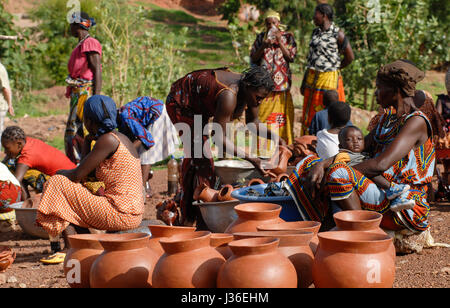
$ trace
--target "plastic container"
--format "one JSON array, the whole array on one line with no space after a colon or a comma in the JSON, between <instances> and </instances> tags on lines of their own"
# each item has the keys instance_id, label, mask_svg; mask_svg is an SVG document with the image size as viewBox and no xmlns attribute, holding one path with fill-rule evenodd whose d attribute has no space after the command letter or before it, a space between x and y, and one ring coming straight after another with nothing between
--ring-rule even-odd
<instances>
[{"instance_id":1,"label":"plastic container","mask_svg":"<svg viewBox=\"0 0 450 308\"><path fill-rule=\"evenodd\" d=\"M176 194L178 189L178 163L175 159L173 155L172 154L171 158L168 163L168 193L171 194Z\"/></svg>"},{"instance_id":2,"label":"plastic container","mask_svg":"<svg viewBox=\"0 0 450 308\"><path fill-rule=\"evenodd\" d=\"M255 185L234 190L232 193L232 197L238 200L242 203L257 202L272 203L280 205L282 209L279 217L286 221L299 221L303 220L292 197L290 196L278 196L268 197L248 196L248 190L252 189L256 191L261 194L264 194L264 190L268 184L261 184L259 185ZM281 183L274 183L280 187L281 187Z\"/></svg>"}]
</instances>

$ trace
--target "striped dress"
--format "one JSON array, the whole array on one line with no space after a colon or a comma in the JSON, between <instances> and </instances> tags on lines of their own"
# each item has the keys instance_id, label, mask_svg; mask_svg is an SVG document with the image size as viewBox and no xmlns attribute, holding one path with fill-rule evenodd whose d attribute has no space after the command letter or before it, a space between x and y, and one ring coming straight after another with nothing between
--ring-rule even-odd
<instances>
[{"instance_id":1,"label":"striped dress","mask_svg":"<svg viewBox=\"0 0 450 308\"><path fill-rule=\"evenodd\" d=\"M43 227L49 235L55 237L67 228L70 223L86 228L93 228L101 230L116 231L134 229L140 225L144 211L144 201L140 160L134 157L127 148L113 132L115 138L119 140L119 145L116 151L110 158L103 161L96 169L96 178L105 184L105 196L96 196L80 183L74 183L64 176L56 175L50 178L46 184L38 209L37 224Z\"/></svg>"}]
</instances>

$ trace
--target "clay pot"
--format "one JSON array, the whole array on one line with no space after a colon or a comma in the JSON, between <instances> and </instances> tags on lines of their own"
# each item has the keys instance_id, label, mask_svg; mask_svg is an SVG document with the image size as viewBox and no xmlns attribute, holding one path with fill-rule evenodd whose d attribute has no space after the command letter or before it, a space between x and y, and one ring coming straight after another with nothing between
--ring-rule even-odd
<instances>
[{"instance_id":1,"label":"clay pot","mask_svg":"<svg viewBox=\"0 0 450 308\"><path fill-rule=\"evenodd\" d=\"M148 245L159 258L164 254L164 250L161 245L159 241L163 238L165 238L180 234L190 233L195 232L196 228L194 227L175 226L153 225L149 225L148 227L151 233L151 237L148 243Z\"/></svg>"},{"instance_id":2,"label":"clay pot","mask_svg":"<svg viewBox=\"0 0 450 308\"><path fill-rule=\"evenodd\" d=\"M310 243L311 250L315 255L319 241L317 235L321 226L321 222L311 221L295 221L293 222L286 222L275 224L266 224L257 226L258 231L302 231L313 232L313 236Z\"/></svg>"},{"instance_id":3,"label":"clay pot","mask_svg":"<svg viewBox=\"0 0 450 308\"><path fill-rule=\"evenodd\" d=\"M267 203L246 203L235 206L234 209L239 217L230 224L227 228L224 233L228 233L232 234L238 232L257 232L257 225L274 224L285 221L279 217L281 210L281 206L277 204Z\"/></svg>"},{"instance_id":4,"label":"clay pot","mask_svg":"<svg viewBox=\"0 0 450 308\"><path fill-rule=\"evenodd\" d=\"M229 243L234 240L234 239L233 235L226 233L212 233L211 236L210 241L210 245L216 249L225 259L227 259L233 254L228 246L228 242Z\"/></svg>"},{"instance_id":5,"label":"clay pot","mask_svg":"<svg viewBox=\"0 0 450 308\"><path fill-rule=\"evenodd\" d=\"M208 231L199 231L191 233L176 235L169 238L164 238L159 241L166 252L159 260L155 267L153 274L153 286L156 288L215 288L217 276L220 268L224 263L225 259L217 250L210 246L211 233Z\"/></svg>"},{"instance_id":6,"label":"clay pot","mask_svg":"<svg viewBox=\"0 0 450 308\"><path fill-rule=\"evenodd\" d=\"M200 185L194 190L193 198L197 201L208 202L216 202L218 201L218 197L219 191L213 189L204 183Z\"/></svg>"},{"instance_id":7,"label":"clay pot","mask_svg":"<svg viewBox=\"0 0 450 308\"><path fill-rule=\"evenodd\" d=\"M234 254L224 263L217 277L217 286L220 288L297 288L297 274L294 266L289 259L280 252L277 248L280 240L277 238L250 238L230 242L229 246Z\"/></svg>"},{"instance_id":8,"label":"clay pot","mask_svg":"<svg viewBox=\"0 0 450 308\"><path fill-rule=\"evenodd\" d=\"M218 201L226 201L237 200L231 197L231 195L234 189L232 185L226 184L228 185L223 186L220 190L217 197Z\"/></svg>"},{"instance_id":9,"label":"clay pot","mask_svg":"<svg viewBox=\"0 0 450 308\"><path fill-rule=\"evenodd\" d=\"M395 263L392 257L389 249L392 241L388 235L361 231L331 231L318 233L320 243L314 260L312 273L315 287L320 288L389 288L393 286L395 275Z\"/></svg>"},{"instance_id":10,"label":"clay pot","mask_svg":"<svg viewBox=\"0 0 450 308\"><path fill-rule=\"evenodd\" d=\"M141 288L152 287L152 275L158 256L148 246L150 235L146 233L127 233L123 234L114 234L114 237L99 240L104 249L102 253L94 262L91 268L90 277L90 284L91 288Z\"/></svg>"},{"instance_id":11,"label":"clay pot","mask_svg":"<svg viewBox=\"0 0 450 308\"><path fill-rule=\"evenodd\" d=\"M111 239L116 235L109 234L78 234L74 235L69 235L68 240L71 248L67 251L63 266L65 276L68 283L71 288L90 288L90 272L92 265L100 254L104 251L103 247L99 241L100 237L105 239L109 236Z\"/></svg>"},{"instance_id":12,"label":"clay pot","mask_svg":"<svg viewBox=\"0 0 450 308\"><path fill-rule=\"evenodd\" d=\"M258 232L249 232L233 233L235 240L258 237L268 237L277 238L280 240L278 250L292 262L296 270L298 287L301 288L308 288L313 283L312 274L312 266L314 258L314 255L309 245L314 234L313 232L299 231L262 231Z\"/></svg>"},{"instance_id":13,"label":"clay pot","mask_svg":"<svg viewBox=\"0 0 450 308\"><path fill-rule=\"evenodd\" d=\"M247 186L252 186L256 185L265 184L265 183L262 179L256 178L251 179L248 183Z\"/></svg>"},{"instance_id":14,"label":"clay pot","mask_svg":"<svg viewBox=\"0 0 450 308\"><path fill-rule=\"evenodd\" d=\"M0 246L0 273L5 271L11 266L14 261L16 257L16 253L6 246Z\"/></svg>"},{"instance_id":15,"label":"clay pot","mask_svg":"<svg viewBox=\"0 0 450 308\"><path fill-rule=\"evenodd\" d=\"M353 210L349 211L342 211L334 214L333 216L336 226L329 231L360 231L371 232L386 235L386 233L380 228L380 224L383 216L379 213L373 211L361 210ZM391 242L390 249L392 257L395 259L396 255L395 247L393 241Z\"/></svg>"},{"instance_id":16,"label":"clay pot","mask_svg":"<svg viewBox=\"0 0 450 308\"><path fill-rule=\"evenodd\" d=\"M271 172L277 175L279 175L283 173L286 173L287 169L288 162L293 154L287 147L281 146L279 148L279 158L278 165L274 168L270 169Z\"/></svg>"},{"instance_id":17,"label":"clay pot","mask_svg":"<svg viewBox=\"0 0 450 308\"><path fill-rule=\"evenodd\" d=\"M306 135L294 139L294 152L295 156L301 157L305 157L312 154L315 154L315 150L317 142L317 137L312 135Z\"/></svg>"},{"instance_id":18,"label":"clay pot","mask_svg":"<svg viewBox=\"0 0 450 308\"><path fill-rule=\"evenodd\" d=\"M289 175L287 173L283 173L279 175L278 175L275 181L275 182L279 183L284 181L288 179L289 179Z\"/></svg>"}]
</instances>

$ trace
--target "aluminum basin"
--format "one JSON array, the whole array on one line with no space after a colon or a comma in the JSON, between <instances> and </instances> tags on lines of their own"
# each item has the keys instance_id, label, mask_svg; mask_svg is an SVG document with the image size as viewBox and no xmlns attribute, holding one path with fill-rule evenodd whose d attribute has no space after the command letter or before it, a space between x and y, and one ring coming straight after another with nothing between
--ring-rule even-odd
<instances>
[{"instance_id":1,"label":"aluminum basin","mask_svg":"<svg viewBox=\"0 0 450 308\"><path fill-rule=\"evenodd\" d=\"M232 201L216 202L209 202L205 203L199 202L194 202L193 205L199 206L201 214L209 230L214 233L223 233L232 222L238 218L237 214L234 209L235 205L241 204L239 200Z\"/></svg>"}]
</instances>

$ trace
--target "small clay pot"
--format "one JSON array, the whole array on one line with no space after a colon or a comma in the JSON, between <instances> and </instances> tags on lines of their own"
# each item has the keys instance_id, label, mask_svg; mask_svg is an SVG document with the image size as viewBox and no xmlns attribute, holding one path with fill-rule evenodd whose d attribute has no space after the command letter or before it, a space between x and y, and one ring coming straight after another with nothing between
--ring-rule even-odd
<instances>
[{"instance_id":1,"label":"small clay pot","mask_svg":"<svg viewBox=\"0 0 450 308\"><path fill-rule=\"evenodd\" d=\"M216 288L217 275L221 267L225 261L224 257L215 249L210 244L211 233L208 231L198 231L191 233L176 235L169 238L162 238L160 242L165 251L156 265L153 274L153 286L156 288Z\"/></svg>"},{"instance_id":2,"label":"small clay pot","mask_svg":"<svg viewBox=\"0 0 450 308\"><path fill-rule=\"evenodd\" d=\"M195 232L196 228L195 227L175 226L153 225L149 225L148 227L151 233L151 238L149 239L148 246L154 251L158 258L164 254L164 250L161 245L159 241L163 238L165 238L180 234L190 233Z\"/></svg>"},{"instance_id":3,"label":"small clay pot","mask_svg":"<svg viewBox=\"0 0 450 308\"><path fill-rule=\"evenodd\" d=\"M228 185L223 186L220 190L217 197L218 201L228 201L237 200L231 197L231 195L234 189L232 185L226 184Z\"/></svg>"},{"instance_id":4,"label":"small clay pot","mask_svg":"<svg viewBox=\"0 0 450 308\"><path fill-rule=\"evenodd\" d=\"M100 237L105 239L109 237L114 238L115 235L111 234L77 234L75 235L69 235L68 240L71 248L67 251L63 266L65 276L68 283L71 288L90 288L90 270L97 257L104 251L103 247L99 241Z\"/></svg>"},{"instance_id":5,"label":"small clay pot","mask_svg":"<svg viewBox=\"0 0 450 308\"><path fill-rule=\"evenodd\" d=\"M15 260L16 256L16 253L6 246L0 246L0 273L6 271L12 264Z\"/></svg>"},{"instance_id":6,"label":"small clay pot","mask_svg":"<svg viewBox=\"0 0 450 308\"><path fill-rule=\"evenodd\" d=\"M281 210L281 206L277 204L267 203L246 203L235 206L234 209L239 217L231 223L227 228L224 233L228 233L232 234L238 232L256 232L259 225L274 224L285 221L279 217Z\"/></svg>"},{"instance_id":7,"label":"small clay pot","mask_svg":"<svg viewBox=\"0 0 450 308\"><path fill-rule=\"evenodd\" d=\"M293 154L292 153L287 147L281 146L279 148L279 160L278 165L274 168L269 170L272 172L277 175L279 175L283 173L286 173L289 159L291 158Z\"/></svg>"},{"instance_id":8,"label":"small clay pot","mask_svg":"<svg viewBox=\"0 0 450 308\"><path fill-rule=\"evenodd\" d=\"M313 232L314 235L310 243L311 249L315 255L319 241L317 235L319 231L321 224L320 222L312 221L294 221L292 222L285 222L274 224L262 224L257 226L257 231L304 231Z\"/></svg>"},{"instance_id":9,"label":"small clay pot","mask_svg":"<svg viewBox=\"0 0 450 308\"><path fill-rule=\"evenodd\" d=\"M104 250L100 256L95 260L91 268L90 275L90 284L91 288L147 288L152 287L152 275L158 256L148 246L150 235L146 233L127 233L123 234L114 234L114 237L99 240Z\"/></svg>"},{"instance_id":10,"label":"small clay pot","mask_svg":"<svg viewBox=\"0 0 450 308\"><path fill-rule=\"evenodd\" d=\"M276 179L276 182L279 183L287 180L288 178L289 180L289 175L287 173L283 173L279 175L278 175Z\"/></svg>"},{"instance_id":11,"label":"small clay pot","mask_svg":"<svg viewBox=\"0 0 450 308\"><path fill-rule=\"evenodd\" d=\"M198 193L198 197L197 196L195 192L194 193L194 197L197 197L195 200L205 202L217 202L218 200L219 191L215 190L211 188L207 185L206 184L203 184L199 187L201 187Z\"/></svg>"},{"instance_id":12,"label":"small clay pot","mask_svg":"<svg viewBox=\"0 0 450 308\"><path fill-rule=\"evenodd\" d=\"M289 258L296 270L298 283L298 288L308 288L313 283L312 274L312 268L314 256L309 244L314 234L313 232L301 231L261 231L257 232L246 232L234 233L233 235L236 240L259 237L267 237L278 238L280 241L278 248L282 254Z\"/></svg>"},{"instance_id":13,"label":"small clay pot","mask_svg":"<svg viewBox=\"0 0 450 308\"><path fill-rule=\"evenodd\" d=\"M251 238L234 241L228 244L234 254L224 263L217 277L217 286L220 288L297 288L297 274L294 266L290 260L277 249L279 242L278 238L269 238Z\"/></svg>"},{"instance_id":14,"label":"small clay pot","mask_svg":"<svg viewBox=\"0 0 450 308\"><path fill-rule=\"evenodd\" d=\"M219 253L221 253L224 258L227 259L233 254L228 246L228 242L229 243L234 240L234 238L232 234L224 233L212 233L211 236L210 241L210 245L216 249Z\"/></svg>"},{"instance_id":15,"label":"small clay pot","mask_svg":"<svg viewBox=\"0 0 450 308\"><path fill-rule=\"evenodd\" d=\"M248 182L247 186L252 186L256 185L265 184L265 183L262 179L258 178L254 178L252 179Z\"/></svg>"},{"instance_id":16,"label":"small clay pot","mask_svg":"<svg viewBox=\"0 0 450 308\"><path fill-rule=\"evenodd\" d=\"M331 231L318 233L320 243L314 260L312 273L313 273L314 284L316 288L392 288L395 277L395 264L390 251L390 245L392 240L388 235L361 231Z\"/></svg>"}]
</instances>

